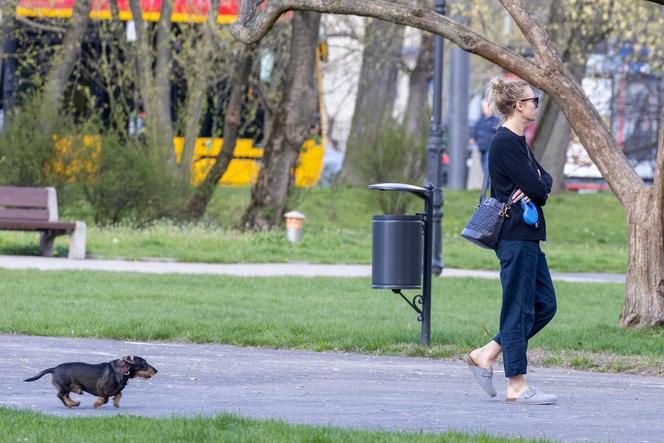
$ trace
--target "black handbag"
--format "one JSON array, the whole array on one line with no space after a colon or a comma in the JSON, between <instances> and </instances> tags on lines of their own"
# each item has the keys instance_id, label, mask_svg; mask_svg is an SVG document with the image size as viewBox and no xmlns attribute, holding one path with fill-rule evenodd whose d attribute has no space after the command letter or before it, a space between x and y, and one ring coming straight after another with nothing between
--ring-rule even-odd
<instances>
[{"instance_id":1,"label":"black handbag","mask_svg":"<svg viewBox=\"0 0 664 443\"><path fill-rule=\"evenodd\" d=\"M514 192L510 197L507 203L503 203L492 197L486 198L486 192L489 187L490 182L487 175L483 181L482 190L481 188L479 203L466 226L461 233L462 237L483 248L490 249L495 249L497 245L499 236L504 219L509 217L508 211L513 203Z\"/></svg>"}]
</instances>

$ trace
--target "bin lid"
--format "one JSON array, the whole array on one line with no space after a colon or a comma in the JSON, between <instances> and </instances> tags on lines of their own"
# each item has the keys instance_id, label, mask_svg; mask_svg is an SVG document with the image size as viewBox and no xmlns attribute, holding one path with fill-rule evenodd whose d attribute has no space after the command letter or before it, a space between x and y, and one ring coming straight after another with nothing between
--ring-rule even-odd
<instances>
[{"instance_id":1,"label":"bin lid","mask_svg":"<svg viewBox=\"0 0 664 443\"><path fill-rule=\"evenodd\" d=\"M291 211L285 214L284 213L284 218L288 218L303 219L305 218L305 215L302 213L298 211Z\"/></svg>"},{"instance_id":2,"label":"bin lid","mask_svg":"<svg viewBox=\"0 0 664 443\"><path fill-rule=\"evenodd\" d=\"M377 184L373 184L368 187L370 190L389 191L403 191L411 193L416 195L426 200L432 198L433 186L429 183L427 183L426 188L424 188L408 184L398 183L379 183Z\"/></svg>"},{"instance_id":3,"label":"bin lid","mask_svg":"<svg viewBox=\"0 0 664 443\"><path fill-rule=\"evenodd\" d=\"M376 190L390 190L399 191L420 192L427 191L426 189L421 187L408 184L398 183L381 183L369 185L369 189Z\"/></svg>"}]
</instances>

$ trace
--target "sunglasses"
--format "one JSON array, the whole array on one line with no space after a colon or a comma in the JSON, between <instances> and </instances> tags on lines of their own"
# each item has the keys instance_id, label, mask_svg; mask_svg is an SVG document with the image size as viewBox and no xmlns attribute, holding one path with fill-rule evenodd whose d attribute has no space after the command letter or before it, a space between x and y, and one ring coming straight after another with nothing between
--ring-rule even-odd
<instances>
[{"instance_id":1,"label":"sunglasses","mask_svg":"<svg viewBox=\"0 0 664 443\"><path fill-rule=\"evenodd\" d=\"M525 99L517 100L519 102L531 101L531 99L534 103L535 108L538 108L539 101L539 97L534 97Z\"/></svg>"}]
</instances>

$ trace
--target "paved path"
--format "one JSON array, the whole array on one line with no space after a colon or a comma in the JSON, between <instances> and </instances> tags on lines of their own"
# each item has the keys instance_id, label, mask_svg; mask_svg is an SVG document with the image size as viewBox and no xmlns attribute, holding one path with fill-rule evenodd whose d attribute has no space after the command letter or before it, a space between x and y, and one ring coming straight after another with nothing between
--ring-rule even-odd
<instances>
[{"instance_id":1,"label":"paved path","mask_svg":"<svg viewBox=\"0 0 664 443\"><path fill-rule=\"evenodd\" d=\"M85 260L71 260L64 258L50 258L30 256L0 256L0 268L13 269L72 270L90 270L139 272L147 273L213 274L243 276L282 276L286 275L311 277L320 276L353 277L366 277L371 276L371 265L363 265L289 263L251 264L244 263L236 264L221 264L187 263L160 261L140 261L106 260L89 259ZM625 276L621 274L564 273L552 273L553 279L560 281L625 283ZM498 271L469 270L445 268L442 277L471 277L499 279Z\"/></svg>"},{"instance_id":2,"label":"paved path","mask_svg":"<svg viewBox=\"0 0 664 443\"><path fill-rule=\"evenodd\" d=\"M462 363L419 358L383 357L348 354L273 350L215 345L141 343L104 340L17 336L0 336L0 406L28 409L62 417L132 415L156 417L176 415L210 415L228 412L248 417L281 419L288 422L383 430L442 432L452 429L506 436L542 437L564 441L660 442L664 433L664 378L592 373L555 369L530 368L530 380L545 390L554 391L560 398L556 406L517 406L504 404L501 395L491 400L475 386ZM56 397L48 375L30 384L21 380L64 361L104 362L129 354L143 356L160 371L152 380L132 380L124 391L121 408L117 409L108 404L97 411L92 408L93 396L71 396L82 401L80 409L66 410ZM505 379L497 372L498 393L504 392Z\"/></svg>"}]
</instances>

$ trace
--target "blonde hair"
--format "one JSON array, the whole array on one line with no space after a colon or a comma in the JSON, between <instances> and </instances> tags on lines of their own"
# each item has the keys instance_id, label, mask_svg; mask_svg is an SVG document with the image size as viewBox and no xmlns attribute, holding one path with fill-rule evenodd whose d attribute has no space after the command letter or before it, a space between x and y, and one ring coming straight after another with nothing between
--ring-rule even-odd
<instances>
[{"instance_id":1,"label":"blonde hair","mask_svg":"<svg viewBox=\"0 0 664 443\"><path fill-rule=\"evenodd\" d=\"M505 81L501 79L493 79L488 85L485 94L485 99L489 105L500 117L502 123L514 113L516 102L523 98L523 94L526 87L529 87L529 84L523 80L519 80Z\"/></svg>"}]
</instances>

